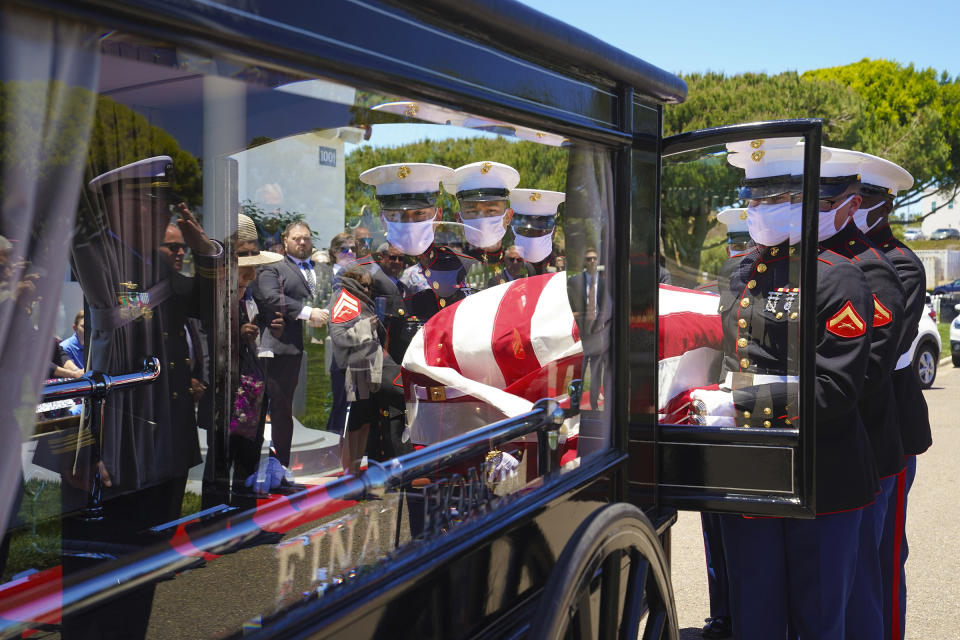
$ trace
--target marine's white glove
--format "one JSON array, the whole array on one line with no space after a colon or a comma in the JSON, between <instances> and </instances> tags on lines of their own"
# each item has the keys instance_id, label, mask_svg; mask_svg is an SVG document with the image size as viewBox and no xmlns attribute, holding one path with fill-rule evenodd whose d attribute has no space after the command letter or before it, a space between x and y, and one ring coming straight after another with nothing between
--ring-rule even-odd
<instances>
[{"instance_id":1,"label":"marine's white glove","mask_svg":"<svg viewBox=\"0 0 960 640\"><path fill-rule=\"evenodd\" d=\"M516 470L519 465L519 461L510 454L503 452L499 452L489 459L492 464L488 472L487 478L488 482L500 482L516 475Z\"/></svg>"},{"instance_id":2,"label":"marine's white glove","mask_svg":"<svg viewBox=\"0 0 960 640\"><path fill-rule=\"evenodd\" d=\"M691 403L690 413L703 419L703 424L710 426L735 426L736 411L731 392L720 390L695 389L690 393Z\"/></svg>"}]
</instances>

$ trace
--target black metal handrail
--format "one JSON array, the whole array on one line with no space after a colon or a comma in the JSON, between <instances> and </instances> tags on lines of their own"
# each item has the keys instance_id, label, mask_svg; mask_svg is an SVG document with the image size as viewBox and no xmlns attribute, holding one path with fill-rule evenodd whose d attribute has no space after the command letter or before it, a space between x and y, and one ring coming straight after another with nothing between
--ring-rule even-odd
<instances>
[{"instance_id":1,"label":"black metal handrail","mask_svg":"<svg viewBox=\"0 0 960 640\"><path fill-rule=\"evenodd\" d=\"M96 453L95 458L92 462L96 465L88 492L87 504L82 513L82 518L87 521L101 520L103 516L102 491L102 482L99 464L102 443L100 439L102 428L104 402L110 393L135 386L152 383L159 377L161 370L160 360L153 356L144 359L141 370L137 372L113 375L94 370L86 373L78 379L56 382L45 385L42 396L42 401L84 398L91 398L90 414L94 422L90 431Z\"/></svg>"},{"instance_id":2,"label":"black metal handrail","mask_svg":"<svg viewBox=\"0 0 960 640\"><path fill-rule=\"evenodd\" d=\"M64 616L122 594L161 577L195 566L200 558L227 554L251 542L264 531L282 529L287 518L300 518L313 511L318 512L335 500L356 500L371 496L383 496L387 490L406 486L414 479L434 473L440 468L465 461L500 445L537 431L542 446L551 447L547 444L567 415L555 399L543 399L536 403L530 412L485 426L383 463L371 461L366 471L355 476L349 475L322 486L313 486L256 509L221 520L190 536L192 555L188 555L168 544L143 550L110 563L107 568L65 583L55 602ZM26 599L16 603L17 619L41 619L50 603L46 599ZM7 633L6 621L0 620L0 633Z\"/></svg>"},{"instance_id":3,"label":"black metal handrail","mask_svg":"<svg viewBox=\"0 0 960 640\"><path fill-rule=\"evenodd\" d=\"M149 383L159 377L161 370L159 358L149 357L144 360L140 371L131 373L112 375L97 371L88 372L78 379L54 382L44 386L41 402L46 402L54 400L93 397L104 398L111 392L124 388Z\"/></svg>"}]
</instances>

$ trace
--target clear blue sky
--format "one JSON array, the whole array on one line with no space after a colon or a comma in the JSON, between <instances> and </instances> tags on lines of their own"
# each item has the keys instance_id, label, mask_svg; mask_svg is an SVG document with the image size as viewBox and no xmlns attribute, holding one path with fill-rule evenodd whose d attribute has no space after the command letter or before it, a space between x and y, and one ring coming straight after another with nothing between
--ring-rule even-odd
<instances>
[{"instance_id":1,"label":"clear blue sky","mask_svg":"<svg viewBox=\"0 0 960 640\"><path fill-rule=\"evenodd\" d=\"M800 71L848 64L864 58L885 58L922 68L931 67L955 77L960 75L960 3L956 0L854 1L846 0L768 0L764 2L756 0L520 0L530 6L589 33L641 59L674 73L717 71L730 75L748 71L777 73L788 70Z\"/></svg>"}]
</instances>

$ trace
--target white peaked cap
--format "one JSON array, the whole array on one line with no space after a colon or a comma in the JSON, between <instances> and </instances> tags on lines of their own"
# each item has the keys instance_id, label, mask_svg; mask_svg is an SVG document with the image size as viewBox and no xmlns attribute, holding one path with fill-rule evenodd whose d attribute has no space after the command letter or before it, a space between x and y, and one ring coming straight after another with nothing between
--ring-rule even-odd
<instances>
[{"instance_id":1,"label":"white peaked cap","mask_svg":"<svg viewBox=\"0 0 960 640\"><path fill-rule=\"evenodd\" d=\"M521 126L515 126L515 136L520 139L536 142L552 146L564 146L569 144L569 139L561 135L549 133Z\"/></svg>"},{"instance_id":2,"label":"white peaked cap","mask_svg":"<svg viewBox=\"0 0 960 640\"><path fill-rule=\"evenodd\" d=\"M717 220L727 226L727 233L747 232L747 211L743 208L733 208L722 211L717 214Z\"/></svg>"},{"instance_id":3,"label":"white peaked cap","mask_svg":"<svg viewBox=\"0 0 960 640\"><path fill-rule=\"evenodd\" d=\"M741 141L727 144L727 149L731 152L727 157L728 163L745 171L745 179L749 180L784 175L803 175L804 149L802 138L796 137L788 138L761 139L749 141ZM830 152L825 148L821 148L821 163L830 158Z\"/></svg>"},{"instance_id":4,"label":"white peaked cap","mask_svg":"<svg viewBox=\"0 0 960 640\"><path fill-rule=\"evenodd\" d=\"M170 177L166 174L172 166L173 162L171 157L166 155L148 158L131 163L104 173L92 179L88 184L89 188L95 191L101 190L105 185L122 180L136 180L157 179L159 187L170 187L168 181Z\"/></svg>"},{"instance_id":5,"label":"white peaked cap","mask_svg":"<svg viewBox=\"0 0 960 640\"><path fill-rule=\"evenodd\" d=\"M448 184L452 179L455 172L450 168L442 165L426 163L396 163L380 166L369 169L360 174L359 179L366 184L376 186L377 195L393 195L411 193L434 193L440 191L440 183Z\"/></svg>"},{"instance_id":6,"label":"white peaked cap","mask_svg":"<svg viewBox=\"0 0 960 640\"><path fill-rule=\"evenodd\" d=\"M375 105L371 110L389 113L437 124L447 124L461 127L467 119L467 115L451 109L421 102L411 101L401 101Z\"/></svg>"},{"instance_id":7,"label":"white peaked cap","mask_svg":"<svg viewBox=\"0 0 960 640\"><path fill-rule=\"evenodd\" d=\"M487 188L512 190L520 182L520 176L517 170L505 164L491 161L481 161L468 164L457 168L452 179L453 186L446 189L452 193L475 189L483 189Z\"/></svg>"},{"instance_id":8,"label":"white peaked cap","mask_svg":"<svg viewBox=\"0 0 960 640\"><path fill-rule=\"evenodd\" d=\"M899 191L908 189L914 184L914 179L910 173L898 165L885 159L863 152L831 148L832 157L842 157L847 165L838 167L830 170L841 171L849 170L851 165L856 161L856 168L850 173L839 173L835 175L851 175L855 173L859 174L863 183L887 189L891 194L895 194Z\"/></svg>"},{"instance_id":9,"label":"white peaked cap","mask_svg":"<svg viewBox=\"0 0 960 640\"><path fill-rule=\"evenodd\" d=\"M866 154L860 152L844 149L824 147L831 154L828 158L821 161L821 178L830 178L860 175L860 169L864 162Z\"/></svg>"},{"instance_id":10,"label":"white peaked cap","mask_svg":"<svg viewBox=\"0 0 960 640\"><path fill-rule=\"evenodd\" d=\"M525 215L551 216L556 215L558 206L565 201L565 192L529 189L523 189L513 189L511 193L510 204L516 214Z\"/></svg>"}]
</instances>

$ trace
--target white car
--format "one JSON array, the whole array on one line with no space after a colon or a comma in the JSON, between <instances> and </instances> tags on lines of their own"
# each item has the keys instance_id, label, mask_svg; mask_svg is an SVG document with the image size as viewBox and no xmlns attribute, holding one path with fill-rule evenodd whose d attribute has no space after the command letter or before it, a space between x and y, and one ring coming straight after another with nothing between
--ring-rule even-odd
<instances>
[{"instance_id":1,"label":"white car","mask_svg":"<svg viewBox=\"0 0 960 640\"><path fill-rule=\"evenodd\" d=\"M924 240L924 235L920 229L916 228L912 228L904 230L904 240L909 241Z\"/></svg>"},{"instance_id":2,"label":"white car","mask_svg":"<svg viewBox=\"0 0 960 640\"><path fill-rule=\"evenodd\" d=\"M952 361L954 367L960 367L960 314L954 318L951 324L949 332L949 337L951 349ZM955 310L960 312L960 304L955 305Z\"/></svg>"},{"instance_id":3,"label":"white car","mask_svg":"<svg viewBox=\"0 0 960 640\"><path fill-rule=\"evenodd\" d=\"M911 345L910 354L910 360L917 374L923 389L930 388L935 380L942 346L941 339L936 320L936 313L930 304L929 297L927 295L927 303L918 325L918 334ZM957 364L960 354L955 354L953 363Z\"/></svg>"}]
</instances>

